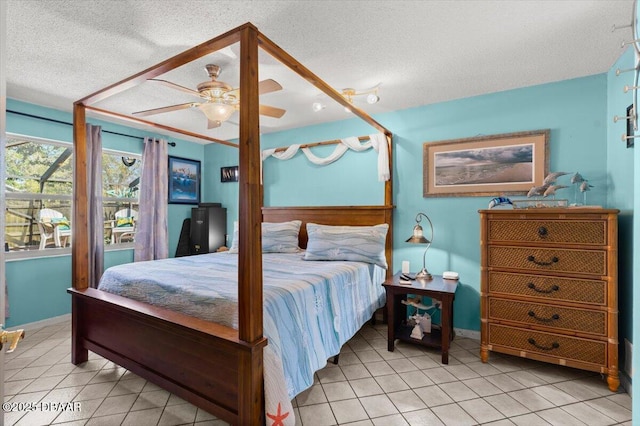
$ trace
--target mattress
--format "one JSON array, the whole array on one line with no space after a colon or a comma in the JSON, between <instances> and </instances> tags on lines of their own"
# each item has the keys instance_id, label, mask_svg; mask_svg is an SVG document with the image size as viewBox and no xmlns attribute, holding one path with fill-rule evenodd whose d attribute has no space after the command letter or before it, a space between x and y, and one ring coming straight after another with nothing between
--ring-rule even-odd
<instances>
[{"instance_id":1,"label":"mattress","mask_svg":"<svg viewBox=\"0 0 640 426\"><path fill-rule=\"evenodd\" d=\"M264 336L268 338L268 348L282 364L283 383L290 399L313 384L313 374L326 365L327 359L339 353L341 346L349 340L385 301L384 289L381 285L386 271L378 266L360 262L336 261L304 261L301 253L263 253L263 322ZM206 320L237 328L237 268L238 254L214 253L201 255L119 265L106 270L99 284L100 290L169 309Z\"/></svg>"}]
</instances>

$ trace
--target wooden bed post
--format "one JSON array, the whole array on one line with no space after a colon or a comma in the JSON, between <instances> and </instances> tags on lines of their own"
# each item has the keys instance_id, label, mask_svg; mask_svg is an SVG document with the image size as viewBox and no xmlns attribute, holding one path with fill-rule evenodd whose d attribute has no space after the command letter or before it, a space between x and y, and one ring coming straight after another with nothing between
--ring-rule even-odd
<instances>
[{"instance_id":1,"label":"wooden bed post","mask_svg":"<svg viewBox=\"0 0 640 426\"><path fill-rule=\"evenodd\" d=\"M87 202L88 198L87 177L87 146L85 105L77 103L74 106L74 127L73 131L74 143L73 196L74 210L72 218L73 231L72 236L72 284L75 289L86 289L89 285L89 280L88 260L86 254L88 250L88 207Z\"/></svg>"},{"instance_id":2,"label":"wooden bed post","mask_svg":"<svg viewBox=\"0 0 640 426\"><path fill-rule=\"evenodd\" d=\"M89 243L87 238L89 225L88 216L87 157L87 146L85 105L75 102L73 114L74 161L73 176L73 192L72 241L71 245L72 257L72 287L77 290L85 290L89 285L89 266L87 254L89 249ZM79 337L82 325L79 318L79 313L74 301L72 305L72 350L71 355L73 364L78 364L88 360L88 350L81 346Z\"/></svg>"},{"instance_id":3,"label":"wooden bed post","mask_svg":"<svg viewBox=\"0 0 640 426\"><path fill-rule=\"evenodd\" d=\"M262 201L260 180L261 162L259 126L258 53L258 32L255 27L248 25L240 31L240 100L239 161L239 237L238 280L239 338L244 341L253 342L262 339L263 329L262 257L261 244ZM263 371L263 360L262 347L258 346L241 358L240 365L239 419L241 424L264 424Z\"/></svg>"},{"instance_id":4,"label":"wooden bed post","mask_svg":"<svg viewBox=\"0 0 640 426\"><path fill-rule=\"evenodd\" d=\"M392 223L393 208L393 145L392 141L393 139L390 133L385 134L388 146L388 156L390 176L388 180L385 182L384 205L390 208L388 211L389 216L387 223ZM392 246L393 238L393 227L390 225L388 232L387 239L392 242L386 246L386 255L389 263L386 275L387 279L393 277L393 250ZM385 314L386 316L386 309Z\"/></svg>"}]
</instances>

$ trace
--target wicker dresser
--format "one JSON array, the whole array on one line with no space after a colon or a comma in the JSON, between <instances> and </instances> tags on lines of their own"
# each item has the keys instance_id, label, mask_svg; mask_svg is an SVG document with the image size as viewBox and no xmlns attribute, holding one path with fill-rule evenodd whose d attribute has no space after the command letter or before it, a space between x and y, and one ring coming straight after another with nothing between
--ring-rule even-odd
<instances>
[{"instance_id":1,"label":"wicker dresser","mask_svg":"<svg viewBox=\"0 0 640 426\"><path fill-rule=\"evenodd\" d=\"M618 368L617 247L617 210L593 208L550 208L546 209L480 210L481 229L481 360L488 362L489 350L607 374L608 389L616 391L619 385Z\"/></svg>"}]
</instances>

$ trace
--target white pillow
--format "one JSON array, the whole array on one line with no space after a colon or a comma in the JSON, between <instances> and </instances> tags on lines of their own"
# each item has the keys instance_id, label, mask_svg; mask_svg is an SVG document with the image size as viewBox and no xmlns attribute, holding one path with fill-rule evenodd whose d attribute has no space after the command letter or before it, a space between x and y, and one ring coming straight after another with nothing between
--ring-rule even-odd
<instances>
[{"instance_id":1,"label":"white pillow","mask_svg":"<svg viewBox=\"0 0 640 426\"><path fill-rule=\"evenodd\" d=\"M262 253L292 253L300 251L298 244L298 236L301 224L301 220L292 220L294 221L276 223L266 222L262 222ZM238 253L238 222L234 220L234 229L232 243L228 253Z\"/></svg>"},{"instance_id":2,"label":"white pillow","mask_svg":"<svg viewBox=\"0 0 640 426\"><path fill-rule=\"evenodd\" d=\"M385 243L389 225L385 224L370 226L332 226L307 223L308 242L306 251L303 258L307 260L339 260L358 261L376 264L386 269L388 267L385 254Z\"/></svg>"}]
</instances>

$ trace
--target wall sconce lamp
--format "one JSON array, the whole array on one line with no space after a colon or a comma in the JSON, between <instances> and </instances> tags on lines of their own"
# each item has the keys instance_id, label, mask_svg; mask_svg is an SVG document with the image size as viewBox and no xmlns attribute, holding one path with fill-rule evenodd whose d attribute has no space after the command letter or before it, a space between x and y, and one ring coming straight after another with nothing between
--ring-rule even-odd
<instances>
[{"instance_id":1,"label":"wall sconce lamp","mask_svg":"<svg viewBox=\"0 0 640 426\"><path fill-rule=\"evenodd\" d=\"M416 224L413 229L413 235L405 242L416 244L425 244L427 245L423 255L423 267L421 271L416 274L416 279L420 279L431 280L433 276L426 270L426 254L429 248L432 243L433 237L433 226L431 221L427 215L423 213L418 213L415 218ZM420 223L423 217L426 218L430 226L431 235L430 240L424 237L423 229Z\"/></svg>"}]
</instances>

